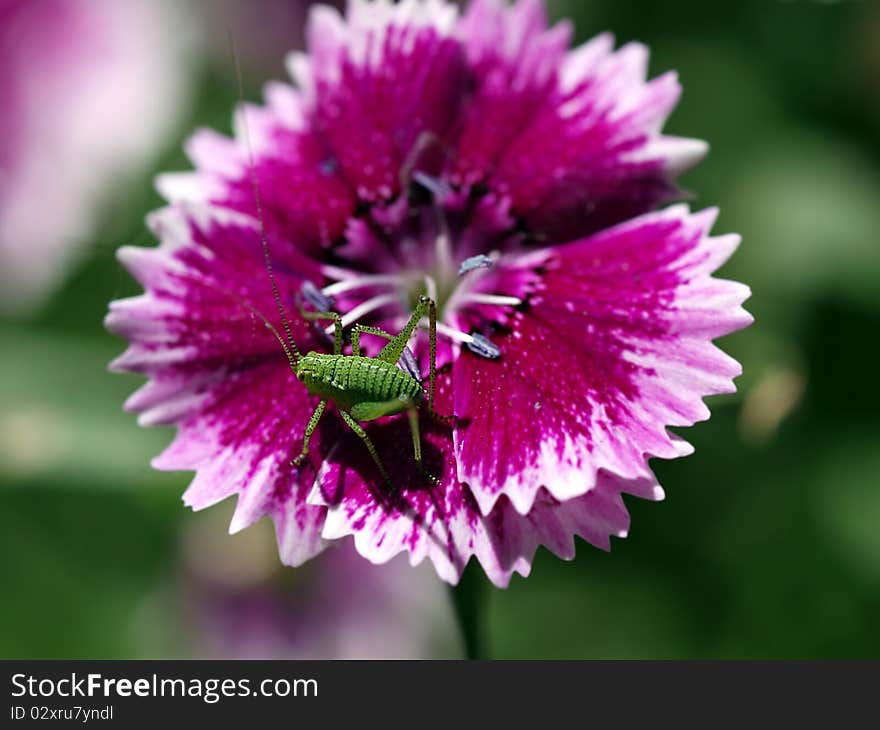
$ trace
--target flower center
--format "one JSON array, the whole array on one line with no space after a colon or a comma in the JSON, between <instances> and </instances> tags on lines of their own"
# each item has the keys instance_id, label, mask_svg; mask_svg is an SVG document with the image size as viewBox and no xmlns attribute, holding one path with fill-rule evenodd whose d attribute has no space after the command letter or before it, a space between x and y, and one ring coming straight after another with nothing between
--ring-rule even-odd
<instances>
[{"instance_id":1,"label":"flower center","mask_svg":"<svg viewBox=\"0 0 880 730\"><path fill-rule=\"evenodd\" d=\"M331 306L342 313L343 326L368 322L394 332L401 328L421 295L426 294L438 304L437 334L456 345L464 344L476 354L493 359L501 354L490 338L494 328L507 320L510 309L522 303L522 292L505 291L505 278L496 271L505 251L518 246L520 237L504 202L484 192L456 189L441 180L416 171L409 191L385 206L375 206L349 224L345 242L332 252L336 261L321 268L330 283L303 295L315 306Z\"/></svg>"}]
</instances>

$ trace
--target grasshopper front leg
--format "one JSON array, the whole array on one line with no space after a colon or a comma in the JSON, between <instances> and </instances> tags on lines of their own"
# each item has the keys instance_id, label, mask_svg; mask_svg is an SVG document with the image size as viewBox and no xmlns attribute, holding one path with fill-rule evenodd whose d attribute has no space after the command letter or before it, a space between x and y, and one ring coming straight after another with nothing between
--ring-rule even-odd
<instances>
[{"instance_id":1,"label":"grasshopper front leg","mask_svg":"<svg viewBox=\"0 0 880 730\"><path fill-rule=\"evenodd\" d=\"M302 448L301 453L290 462L292 466L300 466L308 454L309 448L309 444L311 437L315 430L327 404L327 399L320 402L311 416L304 433Z\"/></svg>"},{"instance_id":2,"label":"grasshopper front leg","mask_svg":"<svg viewBox=\"0 0 880 730\"><path fill-rule=\"evenodd\" d=\"M382 337L387 340L393 340L395 336L380 328L358 324L351 328L351 335L352 353L355 357L360 355L360 336L362 333L371 334Z\"/></svg>"},{"instance_id":3,"label":"grasshopper front leg","mask_svg":"<svg viewBox=\"0 0 880 730\"><path fill-rule=\"evenodd\" d=\"M343 329L341 317L338 313L330 311L320 312L312 312L304 310L301 305L298 305L300 313L303 319L311 321L332 320L334 324L334 355L342 355L343 339Z\"/></svg>"}]
</instances>

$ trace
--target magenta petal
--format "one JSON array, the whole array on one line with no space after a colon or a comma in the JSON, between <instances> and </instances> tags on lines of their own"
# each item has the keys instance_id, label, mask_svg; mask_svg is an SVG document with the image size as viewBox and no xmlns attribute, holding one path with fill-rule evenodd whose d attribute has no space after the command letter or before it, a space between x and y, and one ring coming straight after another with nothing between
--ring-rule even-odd
<instances>
[{"instance_id":1,"label":"magenta petal","mask_svg":"<svg viewBox=\"0 0 880 730\"><path fill-rule=\"evenodd\" d=\"M600 471L595 487L586 494L563 502L556 501L542 489L527 516L520 514L506 498L500 499L489 515L483 518L476 542L475 553L490 579L499 587L506 587L514 571L527 578L536 549L542 545L559 557L568 560L575 558L575 536L603 550L611 550L611 536L622 538L628 534L630 519L622 498L623 493L632 494L646 499L661 500L664 494L652 475L633 480L625 480Z\"/></svg>"},{"instance_id":2,"label":"magenta petal","mask_svg":"<svg viewBox=\"0 0 880 730\"><path fill-rule=\"evenodd\" d=\"M106 323L110 330L131 338L130 348L112 364L114 368L144 373L152 378L125 405L139 413L142 425L176 424L179 432L167 450L153 461L156 468L196 470L196 475L183 500L197 510L237 493L238 503L231 530L241 529L268 513L275 521L283 561L298 565L322 549L323 509L305 504L306 493L314 478L314 466L293 470L288 461L299 452L306 423L316 403L292 374L280 344L261 320L261 314L280 327L263 262L258 226L252 219L216 209L192 206L165 209L152 217L151 224L163 244L157 249L121 249L120 258L146 289L145 295L112 303ZM316 265L301 256L292 246L274 245L273 250L281 293L289 302L307 276L316 277ZM297 319L293 324L295 338L303 347L313 342L313 334Z\"/></svg>"},{"instance_id":3,"label":"magenta petal","mask_svg":"<svg viewBox=\"0 0 880 730\"><path fill-rule=\"evenodd\" d=\"M569 500L593 489L600 469L627 479L648 477L647 457L673 458L689 452L689 446L667 432L666 426L686 426L709 417L702 396L734 391L733 378L741 372L738 364L711 344L711 338L739 329L752 320L740 306L749 293L746 286L711 278L710 274L736 247L738 236L708 237L715 211L689 215L683 206L645 216L581 241L523 257L519 264L541 277L527 311L514 314L508 335L492 338L502 352L498 360L488 360L464 351L454 367L455 412L460 422L454 433L459 478L470 486L485 515L503 493L521 514L528 513L541 487L558 500ZM510 263L511 276L517 273L517 263Z\"/></svg>"},{"instance_id":4,"label":"magenta petal","mask_svg":"<svg viewBox=\"0 0 880 730\"><path fill-rule=\"evenodd\" d=\"M325 485L331 481L337 489L338 502L329 501L322 491L315 490L311 503L329 506L323 537L331 540L353 535L356 548L366 559L378 564L385 563L401 552L407 552L412 566L428 557L442 580L456 585L470 557L475 556L492 582L499 587L506 587L514 572L528 577L537 547L543 545L564 560L575 557L575 536L603 550L610 550L610 537L625 537L629 527L629 516L622 499L624 491L650 499L662 499L663 493L652 477L629 481L601 473L594 489L587 494L564 502L557 501L542 490L529 514L523 516L503 497L488 516L483 516L466 487L456 482L448 483L431 498L417 499L411 494L397 502L389 502L370 494L353 473L343 474L332 465L326 472Z\"/></svg>"},{"instance_id":5,"label":"magenta petal","mask_svg":"<svg viewBox=\"0 0 880 730\"><path fill-rule=\"evenodd\" d=\"M647 48L632 43L611 54L611 39L602 35L568 57L562 69L560 85L507 150L495 173L498 185L512 196L514 208L526 218L532 228L559 240L570 240L651 209L677 195L672 176L698 161L706 146L695 140L680 149L660 145L659 129L679 98L680 88L674 73L668 73L646 84Z\"/></svg>"},{"instance_id":6,"label":"magenta petal","mask_svg":"<svg viewBox=\"0 0 880 730\"><path fill-rule=\"evenodd\" d=\"M565 22L548 31L545 11L542 3L534 0L522 0L510 9L500 0L477 0L470 4L458 30L467 55L473 81L475 86L464 112L452 170L453 176L465 183L491 180L492 173L507 148L528 124L536 109L547 103L556 84L556 76L570 41L571 27Z\"/></svg>"},{"instance_id":7,"label":"magenta petal","mask_svg":"<svg viewBox=\"0 0 880 730\"><path fill-rule=\"evenodd\" d=\"M456 115L466 82L464 58L459 44L450 34L456 14L455 6L434 2L368 3L361 0L351 3L345 20L333 8L317 7L310 16L307 33L310 57L294 56L290 69L308 94L310 119L341 172L362 199L389 198L399 189L402 169L421 160L409 157L413 151L427 153L445 136Z\"/></svg>"},{"instance_id":8,"label":"magenta petal","mask_svg":"<svg viewBox=\"0 0 880 730\"><path fill-rule=\"evenodd\" d=\"M126 247L119 250L119 258L146 290L142 296L111 303L106 325L113 332L131 339L131 347L114 362L114 368L155 375L180 367L186 373L232 368L266 358L284 362L283 349L261 319L266 316L280 332L281 327L263 257L258 223L247 216L216 208L192 205L162 209L150 217L150 226L163 244L155 249ZM304 281L318 279L318 266L285 242L271 236L268 241L280 291L285 301L292 304ZM313 334L297 317L294 334L296 341L306 347L312 342Z\"/></svg>"},{"instance_id":9,"label":"magenta petal","mask_svg":"<svg viewBox=\"0 0 880 730\"><path fill-rule=\"evenodd\" d=\"M261 218L267 230L312 253L335 242L342 233L356 206L355 194L340 174L335 160L322 141L307 124L298 92L287 85L277 83L266 86L267 107L246 105L237 112L235 140L206 129L197 131L187 143L187 152L197 168L195 172L160 175L157 184L159 189L170 202L210 203Z\"/></svg>"},{"instance_id":10,"label":"magenta petal","mask_svg":"<svg viewBox=\"0 0 880 730\"><path fill-rule=\"evenodd\" d=\"M434 486L414 468L412 440L406 416L371 423L365 427L394 483L394 493L385 485L363 442L349 430L341 431L337 441L324 451L324 462L315 488L309 499L310 504L326 506L328 511L323 537L330 540L352 535L359 552L374 563L385 563L400 552L408 552L411 565L419 564L426 556L431 560L439 576L454 584L473 552L474 529L480 520L479 511L469 492L456 481L449 430L433 424L426 418L421 419L421 439L426 468L441 479L441 485ZM444 376L438 396L438 409L449 408L449 378Z\"/></svg>"},{"instance_id":11,"label":"magenta petal","mask_svg":"<svg viewBox=\"0 0 880 730\"><path fill-rule=\"evenodd\" d=\"M305 424L315 405L285 366L274 363L267 363L247 371L229 375L211 389L199 410L178 421L178 434L170 446L152 462L155 467L164 470L194 470L197 474L184 495L184 503L196 510L203 509L234 494L238 496L238 503L230 529L231 533L243 529L267 514L275 521L281 558L287 564L300 565L326 546L320 535L324 521L324 509L307 505L305 499L314 477L314 469L309 467L298 470L290 465L290 459L300 451Z\"/></svg>"},{"instance_id":12,"label":"magenta petal","mask_svg":"<svg viewBox=\"0 0 880 730\"><path fill-rule=\"evenodd\" d=\"M471 6L461 25L477 87L466 111L453 174L464 182L483 181L498 193L510 195L514 211L524 218L532 232L558 240L571 240L649 210L679 194L673 178L700 160L707 148L701 141L660 136L660 128L678 100L681 89L673 72L646 83L648 49L634 42L613 53L613 37L603 34L569 53L570 29L564 23L548 30L541 3L523 0L510 10L496 0L477 0Z\"/></svg>"},{"instance_id":13,"label":"magenta petal","mask_svg":"<svg viewBox=\"0 0 880 730\"><path fill-rule=\"evenodd\" d=\"M393 492L383 483L363 443L350 432L337 432L335 443L325 451L324 462L308 503L328 509L322 537L330 541L352 536L359 552L373 563L384 563L404 551L413 565L429 558L441 579L455 585L471 557L476 556L491 580L500 587L507 585L514 571L527 576L537 546L541 544L567 560L574 556L574 535L604 549L610 549L609 536L625 536L630 521L620 495L625 492L651 499L662 499L662 493L651 472L630 481L602 472L590 493L562 503L543 491L527 516L520 515L506 498L499 500L488 517L482 514L468 487L457 480L451 440L448 431L423 418L421 424L423 454L429 471L442 479L440 486L432 486L414 467L409 429L405 417L371 424L366 428L395 484ZM450 406L449 378L441 378L437 406L444 413Z\"/></svg>"}]
</instances>

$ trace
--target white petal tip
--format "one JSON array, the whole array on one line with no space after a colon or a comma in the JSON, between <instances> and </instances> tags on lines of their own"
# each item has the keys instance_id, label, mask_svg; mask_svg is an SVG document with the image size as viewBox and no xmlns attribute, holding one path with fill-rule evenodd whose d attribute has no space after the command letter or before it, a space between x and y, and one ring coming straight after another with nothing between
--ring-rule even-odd
<instances>
[{"instance_id":1,"label":"white petal tip","mask_svg":"<svg viewBox=\"0 0 880 730\"><path fill-rule=\"evenodd\" d=\"M697 139L663 136L656 140L651 147L652 153L661 155L664 159L664 171L671 177L677 177L698 164L708 154L709 144L705 141Z\"/></svg>"}]
</instances>

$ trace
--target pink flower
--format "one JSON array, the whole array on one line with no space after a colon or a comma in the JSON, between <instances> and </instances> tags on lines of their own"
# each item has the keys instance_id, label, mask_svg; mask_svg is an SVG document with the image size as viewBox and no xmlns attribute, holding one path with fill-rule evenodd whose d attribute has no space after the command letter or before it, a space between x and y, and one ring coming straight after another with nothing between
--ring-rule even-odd
<instances>
[{"instance_id":1,"label":"pink flower","mask_svg":"<svg viewBox=\"0 0 880 730\"><path fill-rule=\"evenodd\" d=\"M269 84L264 107L248 106L237 119L235 140L199 130L187 145L197 171L160 177L159 187L171 204L150 218L159 249L122 248L120 258L147 291L142 297L112 303L107 326L132 342L113 367L147 374L151 380L126 403L145 425L176 423L179 435L153 465L198 472L183 500L197 510L238 494L232 532L271 515L283 562L298 566L333 541L352 536L360 554L378 564L405 550L413 565L429 557L441 578L454 584L472 555L500 587L516 572L526 576L538 544L571 559L576 535L604 549L630 526L621 494L663 498L647 459L685 456L692 447L666 430L708 418L703 396L731 391L741 368L710 341L747 325L747 286L710 277L738 245L738 236L709 236L715 211L692 214L683 206L654 210L679 195L673 178L703 156L704 143L659 134L681 91L673 73L646 82L647 50L635 43L615 51L607 34L569 51L570 25L548 27L541 2L522 0L510 9L497 0L474 0L463 14L442 0L411 0L397 4L353 0L345 20L329 8L314 9L307 30L308 54L289 59L297 85ZM249 309L255 308L279 324L261 251L248 145L252 152L268 242L283 300L332 298L348 325L356 320L397 332L425 290L439 301L438 411L456 416L452 428L421 420L426 465L441 481L433 487L415 469L406 417L384 418L366 427L397 489L390 493L362 443L335 415L323 417L304 468L291 468L316 401L294 377L275 339ZM301 351L329 349L322 332L293 315L293 335ZM428 338L421 332L411 343L425 373Z\"/></svg>"},{"instance_id":2,"label":"pink flower","mask_svg":"<svg viewBox=\"0 0 880 730\"><path fill-rule=\"evenodd\" d=\"M114 185L145 163L155 152L182 109L188 80L179 64L186 23L169 3L144 0L119 2L87 0L0 0L0 246L0 309L23 311L38 304L59 280L95 228L96 219Z\"/></svg>"}]
</instances>

